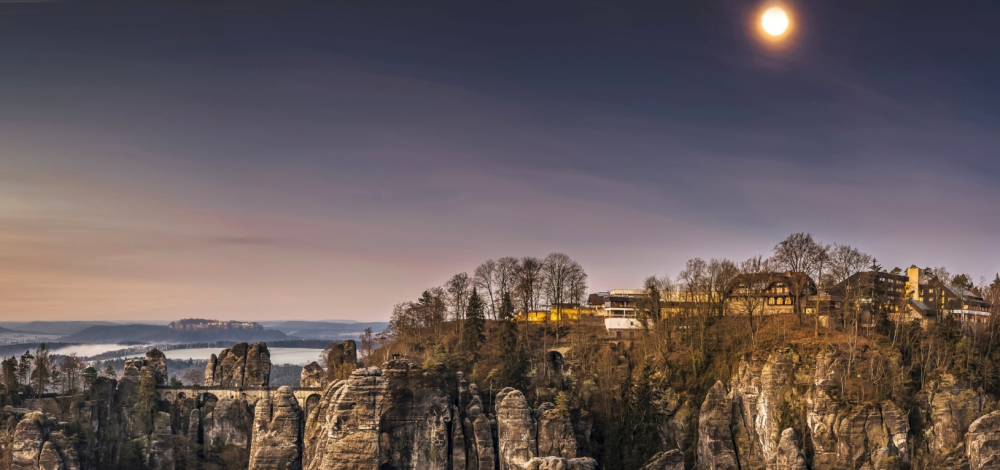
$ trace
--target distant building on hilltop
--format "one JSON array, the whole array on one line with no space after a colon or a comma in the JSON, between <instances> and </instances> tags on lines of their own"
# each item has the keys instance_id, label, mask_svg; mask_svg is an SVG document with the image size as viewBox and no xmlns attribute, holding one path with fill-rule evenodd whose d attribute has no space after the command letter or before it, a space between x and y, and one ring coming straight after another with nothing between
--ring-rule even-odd
<instances>
[{"instance_id":1,"label":"distant building on hilltop","mask_svg":"<svg viewBox=\"0 0 1000 470\"><path fill-rule=\"evenodd\" d=\"M230 330L264 330L263 326L255 322L235 321L225 321L205 319L182 319L182 320L171 322L169 328L175 330L182 330L186 331L215 329Z\"/></svg>"}]
</instances>

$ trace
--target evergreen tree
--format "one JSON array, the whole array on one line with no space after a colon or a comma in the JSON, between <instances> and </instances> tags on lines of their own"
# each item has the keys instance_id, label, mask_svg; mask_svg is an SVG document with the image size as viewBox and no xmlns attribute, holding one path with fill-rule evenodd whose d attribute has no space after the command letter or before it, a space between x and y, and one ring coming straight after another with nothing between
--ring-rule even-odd
<instances>
[{"instance_id":1,"label":"evergreen tree","mask_svg":"<svg viewBox=\"0 0 1000 470\"><path fill-rule=\"evenodd\" d=\"M523 387L524 363L524 355L521 347L514 315L514 307L509 293L503 293L501 304L498 314L499 326L498 330L500 354L502 359L501 370L501 380L504 387Z\"/></svg>"},{"instance_id":2,"label":"evergreen tree","mask_svg":"<svg viewBox=\"0 0 1000 470\"><path fill-rule=\"evenodd\" d=\"M7 387L8 391L16 391L19 385L17 372L18 362L15 357L11 356L11 357L3 360L0 369L0 377L2 377L3 384Z\"/></svg>"},{"instance_id":3,"label":"evergreen tree","mask_svg":"<svg viewBox=\"0 0 1000 470\"><path fill-rule=\"evenodd\" d=\"M478 361L481 346L485 341L485 323L484 304L478 293L477 289L474 289L469 299L468 307L466 313L466 323L463 331L461 343L461 349L472 362Z\"/></svg>"},{"instance_id":4,"label":"evergreen tree","mask_svg":"<svg viewBox=\"0 0 1000 470\"><path fill-rule=\"evenodd\" d=\"M28 385L28 381L30 377L31 367L34 357L28 350L20 358L17 372L19 383L23 385Z\"/></svg>"},{"instance_id":5,"label":"evergreen tree","mask_svg":"<svg viewBox=\"0 0 1000 470\"><path fill-rule=\"evenodd\" d=\"M83 370L82 375L84 386L86 391L91 391L98 378L98 372L93 366L89 366Z\"/></svg>"},{"instance_id":6,"label":"evergreen tree","mask_svg":"<svg viewBox=\"0 0 1000 470\"><path fill-rule=\"evenodd\" d=\"M36 350L34 356L34 369L31 375L32 379L32 385L36 387L35 393L40 394L44 393L49 383L50 377L51 358L48 349L43 342Z\"/></svg>"},{"instance_id":7,"label":"evergreen tree","mask_svg":"<svg viewBox=\"0 0 1000 470\"><path fill-rule=\"evenodd\" d=\"M886 333L888 328L888 313L886 308L887 298L887 289L885 281L882 278L882 274L886 273L873 257L870 269L872 278L869 295L870 302L869 305L871 318L870 323L879 333Z\"/></svg>"}]
</instances>

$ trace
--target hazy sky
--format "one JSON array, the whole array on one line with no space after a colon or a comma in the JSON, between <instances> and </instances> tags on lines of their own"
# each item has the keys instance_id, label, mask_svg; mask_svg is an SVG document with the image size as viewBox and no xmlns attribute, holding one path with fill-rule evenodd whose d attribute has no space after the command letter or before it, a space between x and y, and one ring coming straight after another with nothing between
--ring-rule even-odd
<instances>
[{"instance_id":1,"label":"hazy sky","mask_svg":"<svg viewBox=\"0 0 1000 470\"><path fill-rule=\"evenodd\" d=\"M761 3L744 1L452 1L276 2L281 8L244 1L0 2L0 320L235 318L384 320L393 305L489 258L566 252L588 269L591 291L635 287L649 274L675 274L690 257L741 259L765 253L790 232L809 231L822 241L852 244L878 257L883 266L938 266L992 279L1000 262L1000 2L833 0L792 3L798 35L794 48L777 56L754 43L746 25Z\"/></svg>"}]
</instances>

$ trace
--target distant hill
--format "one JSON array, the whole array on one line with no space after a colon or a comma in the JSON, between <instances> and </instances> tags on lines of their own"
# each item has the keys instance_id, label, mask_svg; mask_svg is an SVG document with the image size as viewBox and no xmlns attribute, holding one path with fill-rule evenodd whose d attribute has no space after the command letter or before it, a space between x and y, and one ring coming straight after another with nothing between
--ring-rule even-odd
<instances>
[{"instance_id":1,"label":"distant hill","mask_svg":"<svg viewBox=\"0 0 1000 470\"><path fill-rule=\"evenodd\" d=\"M180 343L227 341L239 342L246 341L271 341L288 339L287 335L283 332L271 329L260 329L250 330L211 328L195 330L187 330L173 329L167 326L159 325L129 324L131 325L100 325L92 326L74 334L61 338L60 341L74 343L110 343L133 342Z\"/></svg>"},{"instance_id":2,"label":"distant hill","mask_svg":"<svg viewBox=\"0 0 1000 470\"><path fill-rule=\"evenodd\" d=\"M376 333L382 332L388 326L388 322L369 322L365 323L357 322L302 321L286 321L284 322L260 322L267 327L281 331L290 336L307 339L339 340L346 339L357 339L363 330L370 327Z\"/></svg>"},{"instance_id":3,"label":"distant hill","mask_svg":"<svg viewBox=\"0 0 1000 470\"><path fill-rule=\"evenodd\" d=\"M92 326L103 325L107 326L118 325L117 323L102 321L34 321L30 322L6 322L1 326L25 332L42 334L63 335L71 335L81 331Z\"/></svg>"},{"instance_id":4,"label":"distant hill","mask_svg":"<svg viewBox=\"0 0 1000 470\"><path fill-rule=\"evenodd\" d=\"M122 325L114 324L112 325L96 325L88 327L80 331L61 338L61 342L74 343L116 343L128 341L141 342L150 337L167 332L169 329L165 326L154 325L132 324Z\"/></svg>"}]
</instances>

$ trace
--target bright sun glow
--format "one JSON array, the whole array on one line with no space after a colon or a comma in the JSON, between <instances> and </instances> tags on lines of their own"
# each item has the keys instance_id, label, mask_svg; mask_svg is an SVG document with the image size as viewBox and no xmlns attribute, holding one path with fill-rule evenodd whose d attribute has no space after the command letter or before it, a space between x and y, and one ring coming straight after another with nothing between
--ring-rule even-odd
<instances>
[{"instance_id":1,"label":"bright sun glow","mask_svg":"<svg viewBox=\"0 0 1000 470\"><path fill-rule=\"evenodd\" d=\"M765 32L772 36L777 36L783 34L787 29L789 25L789 19L785 11L778 7L772 7L763 14L761 21L762 26Z\"/></svg>"}]
</instances>

